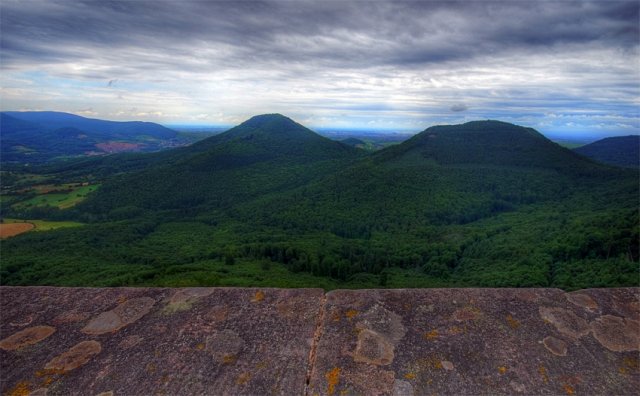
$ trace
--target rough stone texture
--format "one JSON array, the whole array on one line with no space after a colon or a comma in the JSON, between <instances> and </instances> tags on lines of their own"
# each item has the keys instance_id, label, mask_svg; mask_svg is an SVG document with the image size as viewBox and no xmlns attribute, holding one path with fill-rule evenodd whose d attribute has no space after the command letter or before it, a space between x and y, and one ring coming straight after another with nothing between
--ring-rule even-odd
<instances>
[{"instance_id":1,"label":"rough stone texture","mask_svg":"<svg viewBox=\"0 0 640 396\"><path fill-rule=\"evenodd\" d=\"M640 388L640 289L593 289L570 293L555 289L431 289L332 291L326 294L316 289L166 288L107 288L0 287L0 393L12 395L172 395L176 394L417 395L446 394L452 395L523 394L578 395L582 394L635 395Z\"/></svg>"},{"instance_id":2,"label":"rough stone texture","mask_svg":"<svg viewBox=\"0 0 640 396\"><path fill-rule=\"evenodd\" d=\"M226 288L180 289L158 288L101 288L1 287L0 292L0 343L23 330L40 326L56 328L48 337L15 350L0 349L0 394L85 395L138 395L225 394L234 395L303 394L309 365L309 357L324 292L318 289L254 289Z\"/></svg>"},{"instance_id":3,"label":"rough stone texture","mask_svg":"<svg viewBox=\"0 0 640 396\"><path fill-rule=\"evenodd\" d=\"M555 289L431 289L335 291L327 293L320 341L316 347L307 395L330 395L382 394L399 395L497 395L501 394L600 395L636 395L640 389L639 346L638 304L640 288L623 289L593 289L571 294Z\"/></svg>"}]
</instances>

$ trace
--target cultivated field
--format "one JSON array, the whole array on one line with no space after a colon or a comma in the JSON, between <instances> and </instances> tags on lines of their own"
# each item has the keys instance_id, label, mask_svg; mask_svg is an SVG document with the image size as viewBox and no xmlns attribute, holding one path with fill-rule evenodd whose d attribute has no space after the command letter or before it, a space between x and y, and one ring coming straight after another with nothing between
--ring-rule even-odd
<instances>
[{"instance_id":1,"label":"cultivated field","mask_svg":"<svg viewBox=\"0 0 640 396\"><path fill-rule=\"evenodd\" d=\"M31 230L35 228L34 224L26 222L22 223L4 223L0 224L0 237L2 239L18 235Z\"/></svg>"},{"instance_id":2,"label":"cultivated field","mask_svg":"<svg viewBox=\"0 0 640 396\"><path fill-rule=\"evenodd\" d=\"M39 194L34 197L15 204L16 209L41 206L49 206L56 207L60 209L65 209L73 206L85 199L86 195L96 190L99 185L90 185L78 186L71 184L55 187L48 185L34 186L29 190Z\"/></svg>"},{"instance_id":3,"label":"cultivated field","mask_svg":"<svg viewBox=\"0 0 640 396\"><path fill-rule=\"evenodd\" d=\"M57 221L35 220L7 219L4 219L3 223L0 223L0 238L6 238L21 234L30 231L47 231L61 228L65 228L81 226L83 225L82 223L70 221Z\"/></svg>"}]
</instances>

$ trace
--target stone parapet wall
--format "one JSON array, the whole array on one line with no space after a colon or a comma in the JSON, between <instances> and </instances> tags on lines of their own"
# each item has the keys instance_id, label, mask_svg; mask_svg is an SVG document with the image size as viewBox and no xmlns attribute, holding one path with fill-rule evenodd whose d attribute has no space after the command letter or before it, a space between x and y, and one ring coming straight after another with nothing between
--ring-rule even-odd
<instances>
[{"instance_id":1,"label":"stone parapet wall","mask_svg":"<svg viewBox=\"0 0 640 396\"><path fill-rule=\"evenodd\" d=\"M100 288L0 287L0 390L3 395L106 395L247 394L325 395L538 394L577 395L583 394L636 395L640 387L640 288L592 289L568 293L555 289L452 289L338 290L326 293L319 289L179 288Z\"/></svg>"}]
</instances>

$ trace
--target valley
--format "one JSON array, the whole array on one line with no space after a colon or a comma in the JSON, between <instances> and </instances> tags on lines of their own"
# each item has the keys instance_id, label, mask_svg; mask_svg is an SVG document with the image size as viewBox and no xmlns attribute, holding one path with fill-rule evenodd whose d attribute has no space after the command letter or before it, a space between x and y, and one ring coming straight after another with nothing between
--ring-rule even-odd
<instances>
[{"instance_id":1,"label":"valley","mask_svg":"<svg viewBox=\"0 0 640 396\"><path fill-rule=\"evenodd\" d=\"M229 130L185 147L150 154L121 154L24 167L14 166L3 175L2 216L6 223L21 219L35 219L81 226L26 233L4 240L0 279L3 285L122 286L233 286L350 288L465 287L557 287L569 290L582 288L638 285L638 170L602 166L554 143L532 129L496 121L479 121L458 125L432 127L403 142L373 152L328 139L279 114L259 115Z\"/></svg>"}]
</instances>

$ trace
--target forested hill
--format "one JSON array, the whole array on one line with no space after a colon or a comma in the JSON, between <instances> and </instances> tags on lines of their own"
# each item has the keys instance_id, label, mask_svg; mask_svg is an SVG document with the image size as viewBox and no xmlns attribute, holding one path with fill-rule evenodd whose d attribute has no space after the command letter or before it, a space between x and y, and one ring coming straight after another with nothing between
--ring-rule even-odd
<instances>
[{"instance_id":1,"label":"forested hill","mask_svg":"<svg viewBox=\"0 0 640 396\"><path fill-rule=\"evenodd\" d=\"M46 111L40 112L4 112L3 114L34 124L38 125L49 130L68 127L72 127L84 131L93 135L102 137L107 139L128 138L135 136L147 136L159 139L168 139L176 136L176 132L161 125L152 122L132 121L111 121L88 118L69 113Z\"/></svg>"},{"instance_id":2,"label":"forested hill","mask_svg":"<svg viewBox=\"0 0 640 396\"><path fill-rule=\"evenodd\" d=\"M361 151L342 143L323 137L289 118L279 114L265 114L253 117L239 125L219 135L208 138L194 144L180 154L184 156L193 153L199 153L216 160L219 166L227 167L250 162L257 162L280 159L288 163L300 161L304 162L342 158L362 154Z\"/></svg>"},{"instance_id":3,"label":"forested hill","mask_svg":"<svg viewBox=\"0 0 640 396\"><path fill-rule=\"evenodd\" d=\"M134 121L128 122L120 122L86 118L72 114L56 112L1 112L0 117L0 145L3 164L39 164L55 159L123 152L150 152L186 144L194 139L177 135L177 132L155 123Z\"/></svg>"},{"instance_id":4,"label":"forested hill","mask_svg":"<svg viewBox=\"0 0 640 396\"><path fill-rule=\"evenodd\" d=\"M637 169L640 165L640 136L636 135L622 136L605 138L578 148L573 149L575 152L599 162L612 165Z\"/></svg>"},{"instance_id":5,"label":"forested hill","mask_svg":"<svg viewBox=\"0 0 640 396\"><path fill-rule=\"evenodd\" d=\"M90 224L82 228L21 235L3 242L3 272L0 278L4 284L125 285L193 285L365 287L490 286L553 286L567 289L603 286L633 286L638 282L638 172L600 165L551 142L532 129L493 120L430 128L405 142L371 154L319 136L282 115L259 115L224 133L188 147L135 158L135 171L106 177L98 191L70 210L37 211L28 209L5 213L5 217L67 219ZM88 174L97 174L89 165L83 170Z\"/></svg>"},{"instance_id":6,"label":"forested hill","mask_svg":"<svg viewBox=\"0 0 640 396\"><path fill-rule=\"evenodd\" d=\"M474 121L459 125L448 125L431 127L399 145L381 151L375 154L376 158L383 161L405 161L410 158L418 162L424 159L431 159L442 165L469 164L549 168L565 171L569 169L594 168L591 164L569 150L552 142L535 130L503 122L490 120L486 121Z\"/></svg>"},{"instance_id":7,"label":"forested hill","mask_svg":"<svg viewBox=\"0 0 640 396\"><path fill-rule=\"evenodd\" d=\"M112 211L120 213L123 207L130 208L127 212L152 209L175 210L192 213L200 213L224 207L267 192L285 191L330 173L364 155L363 151L323 137L284 116L277 114L268 114L254 117L222 134L208 138L188 147L172 151L150 155L142 159L151 165L145 170L109 180L103 186L100 193L80 207L92 213L108 214ZM157 158L161 158L163 163L158 163Z\"/></svg>"}]
</instances>

